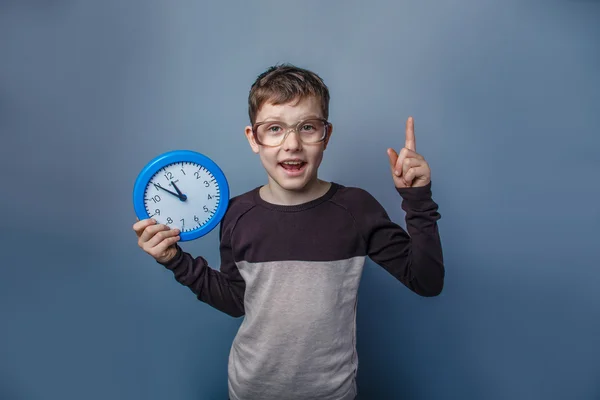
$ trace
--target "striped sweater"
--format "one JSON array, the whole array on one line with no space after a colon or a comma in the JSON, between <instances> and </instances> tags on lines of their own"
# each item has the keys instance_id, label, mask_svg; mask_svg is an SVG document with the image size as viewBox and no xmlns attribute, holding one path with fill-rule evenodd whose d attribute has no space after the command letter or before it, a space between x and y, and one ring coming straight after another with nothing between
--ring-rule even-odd
<instances>
[{"instance_id":1,"label":"striped sweater","mask_svg":"<svg viewBox=\"0 0 600 400\"><path fill-rule=\"evenodd\" d=\"M328 192L319 198L303 204L290 206L269 204L260 197L258 188L233 198L220 225L220 269L211 268L203 257L193 257L177 246L177 255L164 266L173 272L176 280L190 289L199 300L234 317L244 317L231 347L228 366L228 389L231 400L311 399L334 400L354 399L357 394L356 311L358 288L366 256L379 265L412 291L422 296L436 296L442 291L445 272L437 223L440 215L431 195L431 183L424 187L397 189L402 198L402 208L406 213L406 230L392 221L378 201L365 190L333 183Z\"/></svg>"}]
</instances>

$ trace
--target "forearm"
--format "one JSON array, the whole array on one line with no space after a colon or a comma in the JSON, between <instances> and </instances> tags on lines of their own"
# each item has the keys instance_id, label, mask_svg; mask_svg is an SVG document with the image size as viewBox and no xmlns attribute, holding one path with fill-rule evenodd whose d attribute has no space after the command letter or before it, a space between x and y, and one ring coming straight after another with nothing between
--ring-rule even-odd
<instances>
[{"instance_id":1,"label":"forearm","mask_svg":"<svg viewBox=\"0 0 600 400\"><path fill-rule=\"evenodd\" d=\"M398 190L403 198L402 207L406 214L406 225L410 240L406 269L408 284L418 294L426 296L434 296L440 294L443 288L445 272L442 247L437 222L441 217L438 211L438 206L431 197L431 187L429 186Z\"/></svg>"},{"instance_id":2,"label":"forearm","mask_svg":"<svg viewBox=\"0 0 600 400\"><path fill-rule=\"evenodd\" d=\"M244 283L241 277L231 277L223 272L211 268L203 257L192 257L189 253L185 252L178 246L178 251L174 258L167 263L163 264L166 268L172 271L176 280L181 284L189 288L197 297L201 301L233 317L239 317L244 315L243 294L244 296Z\"/></svg>"}]
</instances>

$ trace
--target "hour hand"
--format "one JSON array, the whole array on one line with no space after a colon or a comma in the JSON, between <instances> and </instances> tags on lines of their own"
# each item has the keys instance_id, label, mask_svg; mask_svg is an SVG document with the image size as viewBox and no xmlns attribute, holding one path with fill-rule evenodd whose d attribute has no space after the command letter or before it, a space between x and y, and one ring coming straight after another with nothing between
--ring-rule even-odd
<instances>
[{"instance_id":1,"label":"hour hand","mask_svg":"<svg viewBox=\"0 0 600 400\"><path fill-rule=\"evenodd\" d=\"M171 181L172 186L174 187L177 192L180 199L180 200L185 201L187 198L187 196L181 192L179 188L177 186L174 181Z\"/></svg>"}]
</instances>

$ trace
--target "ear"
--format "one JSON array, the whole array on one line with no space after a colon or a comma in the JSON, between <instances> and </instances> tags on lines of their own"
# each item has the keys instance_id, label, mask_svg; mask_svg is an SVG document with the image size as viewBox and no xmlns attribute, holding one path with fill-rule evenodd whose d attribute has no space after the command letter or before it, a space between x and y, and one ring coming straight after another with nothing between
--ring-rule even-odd
<instances>
[{"instance_id":1,"label":"ear","mask_svg":"<svg viewBox=\"0 0 600 400\"><path fill-rule=\"evenodd\" d=\"M259 152L259 146L256 142L253 135L251 126L246 126L245 131L245 135L248 141L253 152L258 154Z\"/></svg>"},{"instance_id":2,"label":"ear","mask_svg":"<svg viewBox=\"0 0 600 400\"><path fill-rule=\"evenodd\" d=\"M330 138L333 132L333 126L332 123L329 127L329 130L323 144L324 146L323 150L325 150L326 149Z\"/></svg>"}]
</instances>

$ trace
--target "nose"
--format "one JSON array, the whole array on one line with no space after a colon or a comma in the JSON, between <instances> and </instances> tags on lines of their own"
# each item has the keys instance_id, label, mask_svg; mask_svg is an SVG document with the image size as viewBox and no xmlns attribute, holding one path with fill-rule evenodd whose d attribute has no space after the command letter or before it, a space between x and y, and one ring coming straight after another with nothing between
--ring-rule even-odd
<instances>
[{"instance_id":1,"label":"nose","mask_svg":"<svg viewBox=\"0 0 600 400\"><path fill-rule=\"evenodd\" d=\"M297 151L301 150L302 146L301 142L299 139L297 132L295 130L291 130L285 139L282 145L284 150L289 151Z\"/></svg>"}]
</instances>

